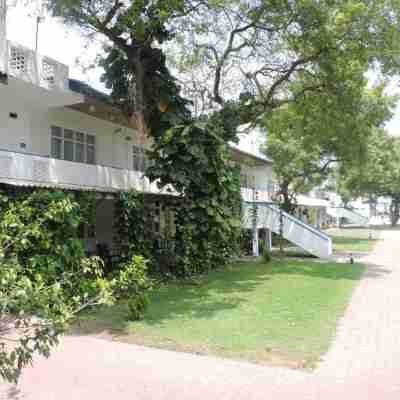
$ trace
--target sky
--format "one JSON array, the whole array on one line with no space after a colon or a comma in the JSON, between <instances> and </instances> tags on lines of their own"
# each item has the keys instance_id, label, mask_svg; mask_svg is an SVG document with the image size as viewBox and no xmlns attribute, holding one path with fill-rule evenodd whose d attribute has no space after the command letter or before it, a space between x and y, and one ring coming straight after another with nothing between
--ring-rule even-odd
<instances>
[{"instance_id":1,"label":"sky","mask_svg":"<svg viewBox=\"0 0 400 400\"><path fill-rule=\"evenodd\" d=\"M102 72L99 68L91 69L85 73L81 65L89 65L93 62L100 48L100 42L94 42L87 46L87 42L81 34L71 28L67 28L57 19L46 16L44 20L40 25L39 31L38 52L65 64L70 67L70 77L84 81L100 90L105 90L100 81L100 77ZM36 16L34 8L30 9L21 5L9 7L7 21L7 33L8 39L23 45L31 49L35 49ZM400 136L400 102L399 102L393 119L387 124L386 128L390 134ZM400 79L390 84L390 93L395 93L400 95Z\"/></svg>"}]
</instances>

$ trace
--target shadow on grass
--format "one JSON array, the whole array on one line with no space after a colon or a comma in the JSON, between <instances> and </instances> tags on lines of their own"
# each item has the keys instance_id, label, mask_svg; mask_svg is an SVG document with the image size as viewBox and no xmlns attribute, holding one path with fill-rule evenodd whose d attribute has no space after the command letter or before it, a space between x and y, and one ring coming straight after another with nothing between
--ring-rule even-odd
<instances>
[{"instance_id":1,"label":"shadow on grass","mask_svg":"<svg viewBox=\"0 0 400 400\"><path fill-rule=\"evenodd\" d=\"M163 285L157 288L152 292L150 305L143 322L147 325L160 326L171 320L188 319L201 319L208 320L214 318L219 312L233 309L251 300L250 292L256 292L257 287L279 275L303 275L312 278L339 280L358 280L364 270L364 266L357 264L320 263L309 261L281 260L275 260L268 265L261 262L241 262L213 272L195 281L178 281ZM105 306L85 314L80 319L71 333L80 335L104 333L106 331L112 334L122 334L127 333L130 324L127 317L128 311L125 302L112 306ZM386 272L381 267L371 267L367 271L368 277L377 277Z\"/></svg>"},{"instance_id":2,"label":"shadow on grass","mask_svg":"<svg viewBox=\"0 0 400 400\"><path fill-rule=\"evenodd\" d=\"M269 266L258 263L239 263L213 272L206 276L194 281L185 280L168 283L154 289L150 296L150 306L145 317L145 324L150 325L159 325L169 320L182 318L211 319L219 312L236 308L244 302L248 301L245 297L245 293L256 291L257 286L269 279ZM129 323L127 319L128 309L126 304L122 303L112 306L104 306L99 309L86 313L81 317L72 333L83 334L101 333L105 330L125 331Z\"/></svg>"}]
</instances>

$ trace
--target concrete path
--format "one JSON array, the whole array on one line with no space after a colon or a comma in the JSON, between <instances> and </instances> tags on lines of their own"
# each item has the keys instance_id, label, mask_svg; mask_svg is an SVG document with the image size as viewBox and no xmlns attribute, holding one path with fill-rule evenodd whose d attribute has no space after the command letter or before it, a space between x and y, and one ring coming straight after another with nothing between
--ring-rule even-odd
<instances>
[{"instance_id":1,"label":"concrete path","mask_svg":"<svg viewBox=\"0 0 400 400\"><path fill-rule=\"evenodd\" d=\"M66 337L49 360L39 360L33 367L26 370L18 387L0 385L0 399L37 400L78 400L82 399L111 400L181 400L227 399L266 400L340 399L400 400L400 268L396 268L400 260L400 232L383 232L384 242L379 244L374 254L364 260L369 263L369 267L354 293L351 303L339 325L336 339L318 369L312 374L288 369L259 366L253 364L153 349L87 337Z\"/></svg>"}]
</instances>

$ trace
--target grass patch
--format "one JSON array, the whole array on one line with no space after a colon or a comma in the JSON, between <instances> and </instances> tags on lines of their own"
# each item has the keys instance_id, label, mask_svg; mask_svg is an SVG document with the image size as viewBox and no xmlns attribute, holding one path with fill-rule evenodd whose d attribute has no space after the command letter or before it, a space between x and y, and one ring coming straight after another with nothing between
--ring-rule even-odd
<instances>
[{"instance_id":1,"label":"grass patch","mask_svg":"<svg viewBox=\"0 0 400 400\"><path fill-rule=\"evenodd\" d=\"M337 321L343 314L354 287L357 283L363 270L363 265L286 261L277 261L267 264L253 262L235 264L214 272L194 283L177 282L159 287L151 294L151 304L144 320L139 322L128 322L126 303L110 307L102 307L99 311L87 313L80 321L74 333L93 334L105 331L111 332L112 339L121 341L177 350L228 357L291 367L311 367L326 352L334 335Z\"/></svg>"},{"instance_id":2,"label":"grass patch","mask_svg":"<svg viewBox=\"0 0 400 400\"><path fill-rule=\"evenodd\" d=\"M379 240L380 234L376 230L364 229L345 228L341 229L330 229L325 232L332 238L334 252L369 252L373 250ZM369 238L370 232L372 235L372 239Z\"/></svg>"}]
</instances>

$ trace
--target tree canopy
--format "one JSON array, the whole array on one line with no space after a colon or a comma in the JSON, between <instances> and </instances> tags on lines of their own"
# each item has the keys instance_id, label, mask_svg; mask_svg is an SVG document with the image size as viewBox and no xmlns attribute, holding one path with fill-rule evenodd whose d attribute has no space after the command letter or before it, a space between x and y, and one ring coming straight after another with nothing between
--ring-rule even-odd
<instances>
[{"instance_id":1,"label":"tree canopy","mask_svg":"<svg viewBox=\"0 0 400 400\"><path fill-rule=\"evenodd\" d=\"M390 136L382 129L375 129L367 143L367 150L362 164L354 165L344 165L339 170L337 175L338 193L343 194L349 198L355 199L360 197L369 200L376 200L380 197L386 197L391 200L390 215L392 225L396 225L400 218L400 138Z\"/></svg>"},{"instance_id":2,"label":"tree canopy","mask_svg":"<svg viewBox=\"0 0 400 400\"><path fill-rule=\"evenodd\" d=\"M242 0L133 0L129 1L109 0L48 0L53 14L62 16L66 21L89 31L104 34L110 47L101 64L106 70L105 78L117 101L123 101L132 112L145 113L148 126L149 119L166 118L158 109L167 106L172 112L181 101L179 88L166 67L166 61L170 62L184 86L184 92L197 106L197 110L206 111L223 106L228 100L237 102L239 111L245 120L255 122L266 112L314 91L343 90L348 85L356 85L361 82L364 72L371 67L378 68L387 75L398 73L400 45L399 21L400 9L398 0L282 1L271 0L250 2Z\"/></svg>"},{"instance_id":3,"label":"tree canopy","mask_svg":"<svg viewBox=\"0 0 400 400\"><path fill-rule=\"evenodd\" d=\"M322 184L327 178L333 167L344 164L357 166L364 161L370 138L376 128L381 126L391 117L396 98L384 94L385 86L381 84L373 89L366 90L364 83L364 93L359 97L359 86L347 88L347 96L336 96L328 92L314 93L287 105L266 116L264 123L267 131L266 151L269 157L274 161L273 168L280 187L279 194L283 195L283 205L286 211L292 212L296 204L296 194L309 192L314 186Z\"/></svg>"}]
</instances>

